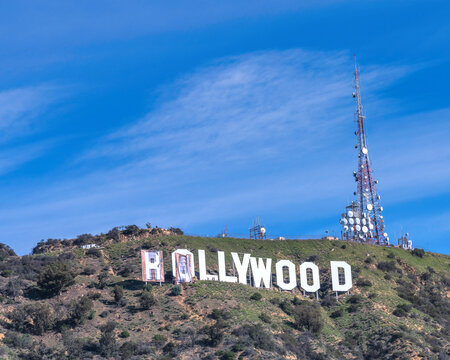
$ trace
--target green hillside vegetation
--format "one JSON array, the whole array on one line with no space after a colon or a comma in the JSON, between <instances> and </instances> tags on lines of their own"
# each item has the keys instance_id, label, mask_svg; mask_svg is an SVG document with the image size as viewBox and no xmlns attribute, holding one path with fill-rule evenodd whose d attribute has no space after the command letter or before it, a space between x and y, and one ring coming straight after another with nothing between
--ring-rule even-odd
<instances>
[{"instance_id":1,"label":"green hillside vegetation","mask_svg":"<svg viewBox=\"0 0 450 360\"><path fill-rule=\"evenodd\" d=\"M191 237L182 235L179 229L170 230L127 228L96 236L85 234L76 239L41 242L34 250L34 255L17 257L11 249L1 246L0 271L1 306L0 315L0 358L6 359L345 359L446 359L449 354L450 331L450 257L446 255L337 241L319 240L260 241L244 239ZM297 265L307 260L315 262L320 268L321 287L318 302L312 294L304 296L300 290L289 292L272 289L257 289L247 285L202 281L179 286L170 283L147 285L140 281L141 267L140 252L141 248L164 250L166 280L171 278L171 252L178 248L190 249L196 257L196 268L198 272L197 249L205 249L207 268L212 273L217 273L217 250L225 251L227 266L232 265L230 252L249 253L257 257L291 260ZM329 260L345 260L352 266L354 285L349 294L340 294L337 302L331 288ZM78 246L91 242L98 243L101 248L85 250Z\"/></svg>"}]
</instances>

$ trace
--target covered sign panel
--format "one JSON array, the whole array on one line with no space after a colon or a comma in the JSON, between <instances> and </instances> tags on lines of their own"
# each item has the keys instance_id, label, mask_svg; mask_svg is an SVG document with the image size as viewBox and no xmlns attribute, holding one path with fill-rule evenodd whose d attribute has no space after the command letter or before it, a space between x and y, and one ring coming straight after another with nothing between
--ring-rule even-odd
<instances>
[{"instance_id":1,"label":"covered sign panel","mask_svg":"<svg viewBox=\"0 0 450 360\"><path fill-rule=\"evenodd\" d=\"M142 270L142 280L146 282L164 282L163 251L157 251L141 250Z\"/></svg>"}]
</instances>

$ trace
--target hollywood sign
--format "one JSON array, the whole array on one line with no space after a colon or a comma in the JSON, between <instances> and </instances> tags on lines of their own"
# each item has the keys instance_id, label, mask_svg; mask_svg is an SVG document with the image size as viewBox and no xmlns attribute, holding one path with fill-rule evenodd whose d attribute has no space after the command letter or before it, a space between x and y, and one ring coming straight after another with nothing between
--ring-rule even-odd
<instances>
[{"instance_id":1,"label":"hollywood sign","mask_svg":"<svg viewBox=\"0 0 450 360\"><path fill-rule=\"evenodd\" d=\"M272 258L265 259L254 257L247 253L242 255L231 251L233 275L227 275L226 268L225 254L222 250L217 252L218 275L208 274L206 266L205 250L198 250L198 279L252 285L257 288L272 288ZM275 263L276 284L280 289L289 291L295 289L298 285L306 292L315 293L320 289L319 267L312 262L304 262L299 265L299 284L297 282L297 271L296 266L291 260L280 260ZM184 249L178 249L171 253L173 278L176 283L186 283L193 282L196 276L194 260L194 255L191 251ZM141 250L142 270L142 280L146 282L164 282L164 264L162 251ZM343 261L330 261L332 290L336 292L347 292L352 286L351 266Z\"/></svg>"}]
</instances>

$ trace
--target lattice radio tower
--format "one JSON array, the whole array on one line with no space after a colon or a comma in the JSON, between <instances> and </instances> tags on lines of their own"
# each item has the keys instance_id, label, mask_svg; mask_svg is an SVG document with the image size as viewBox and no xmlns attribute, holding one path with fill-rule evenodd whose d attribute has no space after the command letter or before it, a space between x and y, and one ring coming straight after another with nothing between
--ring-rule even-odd
<instances>
[{"instance_id":1,"label":"lattice radio tower","mask_svg":"<svg viewBox=\"0 0 450 360\"><path fill-rule=\"evenodd\" d=\"M348 240L352 240L362 242L367 242L380 245L389 245L389 240L388 235L384 229L384 223L382 213L383 209L380 203L380 195L376 192L375 185L379 182L373 179L372 171L364 126L365 117L363 114L360 92L358 73L355 55L355 91L352 95L356 102L355 119L357 125L357 131L355 131L358 141L355 147L358 151L358 170L353 173L357 184L357 191L353 194L357 195L357 201L348 206L347 211L343 216L341 220L344 230L344 237Z\"/></svg>"}]
</instances>

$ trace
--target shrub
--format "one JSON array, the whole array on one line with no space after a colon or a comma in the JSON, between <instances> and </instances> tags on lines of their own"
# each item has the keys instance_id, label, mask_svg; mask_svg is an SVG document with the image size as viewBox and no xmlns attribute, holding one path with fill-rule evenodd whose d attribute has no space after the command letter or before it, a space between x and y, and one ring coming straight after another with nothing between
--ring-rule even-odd
<instances>
[{"instance_id":1,"label":"shrub","mask_svg":"<svg viewBox=\"0 0 450 360\"><path fill-rule=\"evenodd\" d=\"M271 337L270 333L266 332L262 326L246 324L241 327L233 331L234 335L241 339L247 337L251 339L254 347L259 348L263 350L272 351L274 350L275 344Z\"/></svg>"},{"instance_id":2,"label":"shrub","mask_svg":"<svg viewBox=\"0 0 450 360\"><path fill-rule=\"evenodd\" d=\"M129 225L123 230L123 234L126 236L134 236L139 235L141 231L139 227L135 225Z\"/></svg>"},{"instance_id":3,"label":"shrub","mask_svg":"<svg viewBox=\"0 0 450 360\"><path fill-rule=\"evenodd\" d=\"M168 338L164 335L160 334L157 334L153 336L152 343L153 343L155 347L160 348L166 343L167 339Z\"/></svg>"},{"instance_id":4,"label":"shrub","mask_svg":"<svg viewBox=\"0 0 450 360\"><path fill-rule=\"evenodd\" d=\"M98 279L98 285L97 285L99 289L103 289L107 284L109 279L109 275L107 271L105 270L104 270L99 274Z\"/></svg>"},{"instance_id":5,"label":"shrub","mask_svg":"<svg viewBox=\"0 0 450 360\"><path fill-rule=\"evenodd\" d=\"M368 264L374 263L373 262L373 258L372 257L368 257L363 261Z\"/></svg>"},{"instance_id":6,"label":"shrub","mask_svg":"<svg viewBox=\"0 0 450 360\"><path fill-rule=\"evenodd\" d=\"M84 275L88 276L92 275L96 273L96 269L93 267L85 267L82 272L82 275Z\"/></svg>"},{"instance_id":7,"label":"shrub","mask_svg":"<svg viewBox=\"0 0 450 360\"><path fill-rule=\"evenodd\" d=\"M356 283L357 286L360 287L371 287L372 285L371 281L370 281L367 279L358 279Z\"/></svg>"},{"instance_id":8,"label":"shrub","mask_svg":"<svg viewBox=\"0 0 450 360\"><path fill-rule=\"evenodd\" d=\"M122 303L124 292L123 294L123 289L121 286L117 285L114 286L113 292L114 300L116 304L121 304L121 301Z\"/></svg>"},{"instance_id":9,"label":"shrub","mask_svg":"<svg viewBox=\"0 0 450 360\"><path fill-rule=\"evenodd\" d=\"M292 315L293 313L293 308L291 302L286 299L280 303L280 308L288 315Z\"/></svg>"},{"instance_id":10,"label":"shrub","mask_svg":"<svg viewBox=\"0 0 450 360\"><path fill-rule=\"evenodd\" d=\"M380 262L377 264L377 268L385 272L393 272L398 270L396 266L394 261L390 261L388 262Z\"/></svg>"},{"instance_id":11,"label":"shrub","mask_svg":"<svg viewBox=\"0 0 450 360\"><path fill-rule=\"evenodd\" d=\"M156 303L157 302L155 297L154 296L150 291L143 291L140 298L140 304L143 309L147 310L152 308Z\"/></svg>"},{"instance_id":12,"label":"shrub","mask_svg":"<svg viewBox=\"0 0 450 360\"><path fill-rule=\"evenodd\" d=\"M262 297L261 293L257 292L253 293L250 297L251 301L252 300L258 301L262 299Z\"/></svg>"},{"instance_id":13,"label":"shrub","mask_svg":"<svg viewBox=\"0 0 450 360\"><path fill-rule=\"evenodd\" d=\"M127 330L123 330L118 336L121 338L127 338L131 335L130 334Z\"/></svg>"},{"instance_id":14,"label":"shrub","mask_svg":"<svg viewBox=\"0 0 450 360\"><path fill-rule=\"evenodd\" d=\"M144 291L151 292L152 290L152 285L150 284L145 284L142 289Z\"/></svg>"},{"instance_id":15,"label":"shrub","mask_svg":"<svg viewBox=\"0 0 450 360\"><path fill-rule=\"evenodd\" d=\"M102 356L107 357L111 357L116 351L116 346L115 331L116 323L110 321L100 327L101 335L99 341L99 350Z\"/></svg>"},{"instance_id":16,"label":"shrub","mask_svg":"<svg viewBox=\"0 0 450 360\"><path fill-rule=\"evenodd\" d=\"M233 351L227 350L221 350L216 353L217 356L219 356L219 359L222 360L234 360L235 358L235 354Z\"/></svg>"},{"instance_id":17,"label":"shrub","mask_svg":"<svg viewBox=\"0 0 450 360\"><path fill-rule=\"evenodd\" d=\"M425 254L425 251L424 250L419 248L416 248L412 250L411 253L413 256L417 256L418 257L423 258Z\"/></svg>"},{"instance_id":18,"label":"shrub","mask_svg":"<svg viewBox=\"0 0 450 360\"><path fill-rule=\"evenodd\" d=\"M343 249L346 249L347 245L346 247L346 244L344 244L340 247Z\"/></svg>"},{"instance_id":19,"label":"shrub","mask_svg":"<svg viewBox=\"0 0 450 360\"><path fill-rule=\"evenodd\" d=\"M315 254L311 255L305 260L308 262L313 262L319 259L319 256Z\"/></svg>"},{"instance_id":20,"label":"shrub","mask_svg":"<svg viewBox=\"0 0 450 360\"><path fill-rule=\"evenodd\" d=\"M177 235L184 235L184 233L180 228L170 227L169 230L170 231L174 234Z\"/></svg>"},{"instance_id":21,"label":"shrub","mask_svg":"<svg viewBox=\"0 0 450 360\"><path fill-rule=\"evenodd\" d=\"M12 256L17 256L13 249L9 246L5 244L1 243L0 244L0 261L2 261L6 258Z\"/></svg>"},{"instance_id":22,"label":"shrub","mask_svg":"<svg viewBox=\"0 0 450 360\"><path fill-rule=\"evenodd\" d=\"M213 309L211 315L209 316L213 319L218 320L229 320L231 317L231 313L226 310L222 309Z\"/></svg>"},{"instance_id":23,"label":"shrub","mask_svg":"<svg viewBox=\"0 0 450 360\"><path fill-rule=\"evenodd\" d=\"M73 242L73 244L78 246L90 244L94 242L95 238L93 235L89 234L80 234L82 235L78 235L76 239Z\"/></svg>"},{"instance_id":24,"label":"shrub","mask_svg":"<svg viewBox=\"0 0 450 360\"><path fill-rule=\"evenodd\" d=\"M174 343L173 342L169 342L162 348L164 349L162 349L164 353L169 353L173 351L175 347Z\"/></svg>"},{"instance_id":25,"label":"shrub","mask_svg":"<svg viewBox=\"0 0 450 360\"><path fill-rule=\"evenodd\" d=\"M4 289L4 294L9 297L14 299L23 293L23 289L25 285L23 280L19 278L10 278L8 282Z\"/></svg>"},{"instance_id":26,"label":"shrub","mask_svg":"<svg viewBox=\"0 0 450 360\"><path fill-rule=\"evenodd\" d=\"M131 341L127 341L123 343L120 348L119 351L122 360L123 359L129 359L131 358L138 353L138 345L135 343Z\"/></svg>"},{"instance_id":27,"label":"shrub","mask_svg":"<svg viewBox=\"0 0 450 360\"><path fill-rule=\"evenodd\" d=\"M412 307L410 304L399 304L393 312L393 316L394 315L398 317L405 317Z\"/></svg>"},{"instance_id":28,"label":"shrub","mask_svg":"<svg viewBox=\"0 0 450 360\"><path fill-rule=\"evenodd\" d=\"M10 347L16 348L19 349L29 349L32 347L33 343L33 338L28 334L20 334L16 332L12 331L7 331L2 341L2 342Z\"/></svg>"},{"instance_id":29,"label":"shrub","mask_svg":"<svg viewBox=\"0 0 450 360\"><path fill-rule=\"evenodd\" d=\"M34 334L37 335L41 335L45 332L53 328L55 321L54 313L49 304L37 302L26 304L15 309L15 310L8 314L8 317L11 321L11 326L16 330L21 332Z\"/></svg>"},{"instance_id":30,"label":"shrub","mask_svg":"<svg viewBox=\"0 0 450 360\"><path fill-rule=\"evenodd\" d=\"M172 287L170 293L171 296L177 296L181 295L181 287L178 285L176 285Z\"/></svg>"},{"instance_id":31,"label":"shrub","mask_svg":"<svg viewBox=\"0 0 450 360\"><path fill-rule=\"evenodd\" d=\"M70 314L70 318L71 322L75 325L82 325L89 317L93 307L93 302L89 296L83 296L72 302L72 308Z\"/></svg>"},{"instance_id":32,"label":"shrub","mask_svg":"<svg viewBox=\"0 0 450 360\"><path fill-rule=\"evenodd\" d=\"M96 248L91 248L86 251L86 255L89 256L97 258L101 258L102 257L102 253L100 249Z\"/></svg>"},{"instance_id":33,"label":"shrub","mask_svg":"<svg viewBox=\"0 0 450 360\"><path fill-rule=\"evenodd\" d=\"M332 318L335 318L342 317L344 313L343 310L344 309L339 309L335 311L330 314L331 319Z\"/></svg>"},{"instance_id":34,"label":"shrub","mask_svg":"<svg viewBox=\"0 0 450 360\"><path fill-rule=\"evenodd\" d=\"M37 284L42 291L47 294L51 296L58 295L66 288L74 284L74 280L76 275L73 271L71 271L68 265L64 263L58 261L48 265L40 272L39 277Z\"/></svg>"},{"instance_id":35,"label":"shrub","mask_svg":"<svg viewBox=\"0 0 450 360\"><path fill-rule=\"evenodd\" d=\"M308 330L314 333L318 333L323 328L324 324L320 310L319 305L305 301L303 301L302 304L295 306L294 310L294 314L295 327L300 330L303 329Z\"/></svg>"},{"instance_id":36,"label":"shrub","mask_svg":"<svg viewBox=\"0 0 450 360\"><path fill-rule=\"evenodd\" d=\"M393 279L391 278L393 277L389 274L385 274L384 277L384 279L389 280Z\"/></svg>"},{"instance_id":37,"label":"shrub","mask_svg":"<svg viewBox=\"0 0 450 360\"><path fill-rule=\"evenodd\" d=\"M262 313L259 315L259 319L264 322L267 323L271 323L271 319L270 316L265 313Z\"/></svg>"},{"instance_id":38,"label":"shrub","mask_svg":"<svg viewBox=\"0 0 450 360\"><path fill-rule=\"evenodd\" d=\"M395 257L394 253L390 252L389 253L387 256L387 258L392 259L396 258Z\"/></svg>"}]
</instances>

